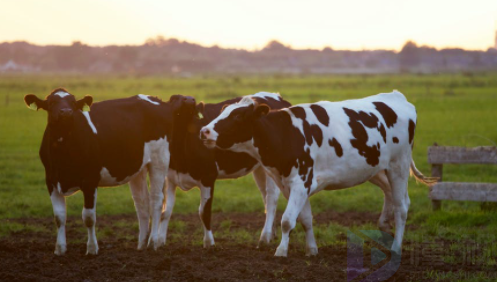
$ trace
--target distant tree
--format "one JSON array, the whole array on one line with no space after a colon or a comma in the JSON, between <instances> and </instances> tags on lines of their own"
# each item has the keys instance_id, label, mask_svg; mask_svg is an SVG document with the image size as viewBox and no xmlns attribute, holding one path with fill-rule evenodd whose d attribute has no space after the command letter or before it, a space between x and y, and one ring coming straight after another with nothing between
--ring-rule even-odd
<instances>
[{"instance_id":1,"label":"distant tree","mask_svg":"<svg viewBox=\"0 0 497 282\"><path fill-rule=\"evenodd\" d=\"M117 49L117 56L114 62L113 67L115 69L122 71L128 71L128 72L133 70L138 58L138 48L140 47L132 46L122 46Z\"/></svg>"},{"instance_id":2,"label":"distant tree","mask_svg":"<svg viewBox=\"0 0 497 282\"><path fill-rule=\"evenodd\" d=\"M271 40L273 41L268 42L266 46L263 49L263 51L279 51L290 50L291 48L287 46L286 46L279 42L275 40Z\"/></svg>"},{"instance_id":3,"label":"distant tree","mask_svg":"<svg viewBox=\"0 0 497 282\"><path fill-rule=\"evenodd\" d=\"M411 70L419 64L420 60L420 52L419 48L416 43L412 41L407 41L409 42L406 42L401 51L399 54L400 65L402 71L407 71Z\"/></svg>"},{"instance_id":4,"label":"distant tree","mask_svg":"<svg viewBox=\"0 0 497 282\"><path fill-rule=\"evenodd\" d=\"M178 45L182 43L177 39L173 38L172 38L171 38L167 40L166 43L168 45Z\"/></svg>"},{"instance_id":5,"label":"distant tree","mask_svg":"<svg viewBox=\"0 0 497 282\"><path fill-rule=\"evenodd\" d=\"M159 35L154 38L148 38L145 43L145 45L152 46L159 46L163 45L166 41L165 37L161 35Z\"/></svg>"},{"instance_id":6,"label":"distant tree","mask_svg":"<svg viewBox=\"0 0 497 282\"><path fill-rule=\"evenodd\" d=\"M123 46L118 49L118 59L126 63L134 63L138 56L138 48L133 46Z\"/></svg>"},{"instance_id":7,"label":"distant tree","mask_svg":"<svg viewBox=\"0 0 497 282\"><path fill-rule=\"evenodd\" d=\"M166 39L164 36L160 35L159 35L154 38L148 38L145 43L145 45L150 46L160 46L173 45L180 44L180 41L174 38Z\"/></svg>"},{"instance_id":8,"label":"distant tree","mask_svg":"<svg viewBox=\"0 0 497 282\"><path fill-rule=\"evenodd\" d=\"M52 50L52 56L54 56L55 61L58 68L65 70L84 70L88 67L91 62L92 48L78 41L74 41L71 46L55 46Z\"/></svg>"},{"instance_id":9,"label":"distant tree","mask_svg":"<svg viewBox=\"0 0 497 282\"><path fill-rule=\"evenodd\" d=\"M223 48L215 45L208 47L162 36L158 36L148 39L143 46L120 46L116 45L92 47L76 40L70 45L58 45L38 46L24 42L0 43L0 66L11 60L19 65L29 67L33 70L60 72L127 72L156 74L167 73L177 70L181 72L202 73L218 72L225 73L241 72L246 73L275 72L290 73L312 71L327 72L348 72L367 67L374 71L393 70L400 66L400 71L423 72L497 70L497 50L491 48L485 52L479 51L468 51L455 48L438 50L428 46L421 46L411 41L406 42L400 52L376 50L372 51L359 51L333 50L328 47L321 49L304 49L294 50L289 46L275 40L270 41L262 50L254 51Z\"/></svg>"},{"instance_id":10,"label":"distant tree","mask_svg":"<svg viewBox=\"0 0 497 282\"><path fill-rule=\"evenodd\" d=\"M26 42L22 41L18 41L11 44L11 55L10 53L11 58L14 62L24 64L28 62L30 55L29 48L29 44Z\"/></svg>"},{"instance_id":11,"label":"distant tree","mask_svg":"<svg viewBox=\"0 0 497 282\"><path fill-rule=\"evenodd\" d=\"M0 44L0 64L5 63L10 60L11 56L10 45L7 43L4 43Z\"/></svg>"},{"instance_id":12,"label":"distant tree","mask_svg":"<svg viewBox=\"0 0 497 282\"><path fill-rule=\"evenodd\" d=\"M323 48L322 52L328 53L329 52L333 52L333 49L331 47L327 46L328 47Z\"/></svg>"}]
</instances>

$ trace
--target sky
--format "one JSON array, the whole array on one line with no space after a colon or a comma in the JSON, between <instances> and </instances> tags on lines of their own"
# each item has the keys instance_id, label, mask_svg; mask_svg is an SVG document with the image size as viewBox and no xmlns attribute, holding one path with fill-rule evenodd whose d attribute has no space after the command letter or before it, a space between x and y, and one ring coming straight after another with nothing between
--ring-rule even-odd
<instances>
[{"instance_id":1,"label":"sky","mask_svg":"<svg viewBox=\"0 0 497 282\"><path fill-rule=\"evenodd\" d=\"M413 40L419 45L429 45L437 48L456 47L475 50L485 50L493 45L497 23L497 0L355 0L172 0L99 0L0 0L0 42L22 40L41 45L54 44L67 45L77 40L90 45L141 45L149 38L161 35L167 38L175 38L207 46L217 45L226 48L261 49L271 40L277 40L296 49L321 49L328 46L334 49L360 50L365 49L381 49L400 50L406 41Z\"/></svg>"}]
</instances>

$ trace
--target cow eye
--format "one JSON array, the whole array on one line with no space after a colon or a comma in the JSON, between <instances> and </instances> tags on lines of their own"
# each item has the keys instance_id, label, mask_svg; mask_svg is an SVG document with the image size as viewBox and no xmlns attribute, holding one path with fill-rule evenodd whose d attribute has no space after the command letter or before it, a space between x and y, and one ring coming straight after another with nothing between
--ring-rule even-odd
<instances>
[{"instance_id":1,"label":"cow eye","mask_svg":"<svg viewBox=\"0 0 497 282\"><path fill-rule=\"evenodd\" d=\"M235 114L234 120L238 122L242 120L242 115L241 114L237 114L236 116Z\"/></svg>"}]
</instances>

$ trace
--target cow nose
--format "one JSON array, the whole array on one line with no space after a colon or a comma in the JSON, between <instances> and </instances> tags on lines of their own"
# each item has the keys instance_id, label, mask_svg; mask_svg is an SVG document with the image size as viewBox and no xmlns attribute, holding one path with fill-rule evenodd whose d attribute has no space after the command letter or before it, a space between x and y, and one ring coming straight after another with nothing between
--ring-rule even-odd
<instances>
[{"instance_id":1,"label":"cow nose","mask_svg":"<svg viewBox=\"0 0 497 282\"><path fill-rule=\"evenodd\" d=\"M68 117L72 115L73 111L72 109L67 109L67 108L65 109L60 109L59 113L61 117Z\"/></svg>"},{"instance_id":2,"label":"cow nose","mask_svg":"<svg viewBox=\"0 0 497 282\"><path fill-rule=\"evenodd\" d=\"M200 134L200 139L202 140L206 140L209 134L210 134L210 130L207 128L202 128Z\"/></svg>"},{"instance_id":3,"label":"cow nose","mask_svg":"<svg viewBox=\"0 0 497 282\"><path fill-rule=\"evenodd\" d=\"M187 96L183 98L183 102L188 105L195 105L195 100L194 98L190 96Z\"/></svg>"}]
</instances>

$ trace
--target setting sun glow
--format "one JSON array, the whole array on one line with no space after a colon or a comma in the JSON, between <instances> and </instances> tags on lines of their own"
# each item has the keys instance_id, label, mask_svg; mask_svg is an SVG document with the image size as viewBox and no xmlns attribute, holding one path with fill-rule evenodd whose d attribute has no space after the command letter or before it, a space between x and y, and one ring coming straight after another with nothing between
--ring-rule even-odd
<instances>
[{"instance_id":1,"label":"setting sun glow","mask_svg":"<svg viewBox=\"0 0 497 282\"><path fill-rule=\"evenodd\" d=\"M162 35L167 38L176 38L208 46L215 45L231 48L260 49L269 41L274 39L296 48L322 48L328 46L335 49L388 49L399 50L407 40L412 40L421 45L429 45L437 48L454 47L483 50L493 46L497 19L497 0L451 1L419 0L415 1L381 0L372 1L274 0L231 1L223 0L199 1L188 0L178 1L140 1L124 0L90 1L76 0L71 1L57 0L38 1L32 0L2 1L0 12L0 41L26 41L37 44L70 44L75 40L92 45L140 45L148 38Z\"/></svg>"}]
</instances>

